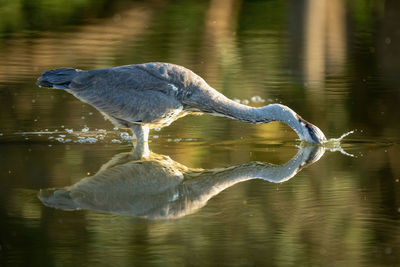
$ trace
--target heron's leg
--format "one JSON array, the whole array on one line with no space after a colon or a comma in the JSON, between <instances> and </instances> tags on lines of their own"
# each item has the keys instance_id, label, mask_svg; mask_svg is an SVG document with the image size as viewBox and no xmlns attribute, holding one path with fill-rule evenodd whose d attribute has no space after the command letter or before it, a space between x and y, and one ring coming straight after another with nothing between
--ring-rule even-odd
<instances>
[{"instance_id":1,"label":"heron's leg","mask_svg":"<svg viewBox=\"0 0 400 267\"><path fill-rule=\"evenodd\" d=\"M150 127L141 125L133 124L130 128L133 132L135 135L137 139L137 143L135 147L134 146L133 154L134 156L139 158L148 157L150 153L148 142L149 128Z\"/></svg>"}]
</instances>

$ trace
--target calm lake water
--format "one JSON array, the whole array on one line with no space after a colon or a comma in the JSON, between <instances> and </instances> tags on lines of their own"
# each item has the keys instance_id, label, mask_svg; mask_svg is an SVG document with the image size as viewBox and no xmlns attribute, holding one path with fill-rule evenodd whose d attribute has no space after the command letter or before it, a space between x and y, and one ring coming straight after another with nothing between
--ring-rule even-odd
<instances>
[{"instance_id":1,"label":"calm lake water","mask_svg":"<svg viewBox=\"0 0 400 267\"><path fill-rule=\"evenodd\" d=\"M183 266L400 266L400 37L400 1L346 1L342 0L266 1L93 1L21 1L8 0L0 2L0 266ZM342 140L340 148L301 147L294 132L284 124L251 125L213 116L186 116L168 127L150 133L151 159L138 161L128 157L132 144L128 130L116 129L93 108L63 91L38 88L34 83L44 70L62 67L90 69L152 61L170 62L185 66L202 76L211 86L233 99L254 106L276 103L285 104L322 129L328 138L336 138L352 129L356 132Z\"/></svg>"}]
</instances>

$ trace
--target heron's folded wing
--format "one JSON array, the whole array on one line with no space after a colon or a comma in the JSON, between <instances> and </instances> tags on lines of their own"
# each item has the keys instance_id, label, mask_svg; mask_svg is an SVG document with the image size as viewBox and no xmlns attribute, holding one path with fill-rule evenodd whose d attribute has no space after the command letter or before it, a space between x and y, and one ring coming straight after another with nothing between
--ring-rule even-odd
<instances>
[{"instance_id":1,"label":"heron's folded wing","mask_svg":"<svg viewBox=\"0 0 400 267\"><path fill-rule=\"evenodd\" d=\"M177 99L175 94L166 81L161 80L133 67L126 66L125 68L114 68L82 72L72 81L69 91L81 100L90 104L102 112L119 119L134 122L152 123L181 109L182 105Z\"/></svg>"}]
</instances>

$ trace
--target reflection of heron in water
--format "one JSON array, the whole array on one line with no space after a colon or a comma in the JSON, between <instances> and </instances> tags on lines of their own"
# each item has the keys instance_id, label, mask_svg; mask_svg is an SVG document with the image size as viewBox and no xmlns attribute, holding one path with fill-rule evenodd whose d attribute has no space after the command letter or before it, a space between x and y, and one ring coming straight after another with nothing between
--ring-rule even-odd
<instances>
[{"instance_id":1,"label":"reflection of heron in water","mask_svg":"<svg viewBox=\"0 0 400 267\"><path fill-rule=\"evenodd\" d=\"M209 86L203 79L191 71L181 66L165 63L147 63L145 64L131 65L95 70L85 71L68 68L47 71L42 74L37 83L40 86L66 90L81 100L90 104L96 108L118 127L132 129L137 138L136 153L141 156L147 156L149 152L147 144L149 129L167 126L177 119L191 113L205 113L229 118L251 123L267 123L273 121L280 121L286 123L297 133L301 140L313 143L321 143L327 139L319 128L306 121L288 107L280 104L272 104L259 108L246 106L229 99Z\"/></svg>"},{"instance_id":2,"label":"reflection of heron in water","mask_svg":"<svg viewBox=\"0 0 400 267\"><path fill-rule=\"evenodd\" d=\"M39 193L40 200L47 206L67 210L73 210L82 209L108 212L116 214L126 214L132 216L156 219L181 217L194 212L204 206L210 198L239 182L254 179L261 179L275 183L285 182L294 176L303 168L319 160L325 150L318 146L309 146L299 149L298 153L284 165L277 166L259 162L252 162L226 168L206 170L191 169L172 160L168 157L151 153L149 159L135 160L131 153L122 153L115 156L110 161L103 165L96 175L85 178L73 185L64 189L42 189Z\"/></svg>"}]
</instances>

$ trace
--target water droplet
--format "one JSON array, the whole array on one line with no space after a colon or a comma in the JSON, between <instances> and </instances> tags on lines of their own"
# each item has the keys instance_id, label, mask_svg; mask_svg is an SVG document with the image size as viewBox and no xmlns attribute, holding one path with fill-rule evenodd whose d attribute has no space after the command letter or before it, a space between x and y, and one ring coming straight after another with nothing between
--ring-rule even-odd
<instances>
[{"instance_id":1,"label":"water droplet","mask_svg":"<svg viewBox=\"0 0 400 267\"><path fill-rule=\"evenodd\" d=\"M96 143L98 140L97 139L92 137L88 137L88 138L85 139L85 138L77 140L78 141L74 141L74 142L81 143Z\"/></svg>"},{"instance_id":2,"label":"water droplet","mask_svg":"<svg viewBox=\"0 0 400 267\"><path fill-rule=\"evenodd\" d=\"M85 126L81 131L83 133L87 133L89 131L89 127Z\"/></svg>"},{"instance_id":3,"label":"water droplet","mask_svg":"<svg viewBox=\"0 0 400 267\"><path fill-rule=\"evenodd\" d=\"M120 133L120 137L125 141L132 141L132 137L126 132L122 132L124 133Z\"/></svg>"},{"instance_id":4,"label":"water droplet","mask_svg":"<svg viewBox=\"0 0 400 267\"><path fill-rule=\"evenodd\" d=\"M255 103L261 103L266 101L259 96L253 96L252 98L251 96L251 101Z\"/></svg>"}]
</instances>

